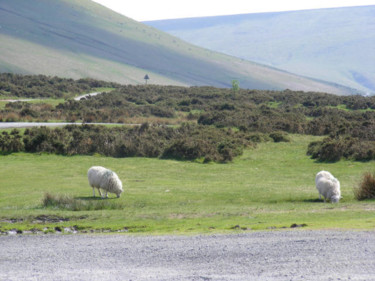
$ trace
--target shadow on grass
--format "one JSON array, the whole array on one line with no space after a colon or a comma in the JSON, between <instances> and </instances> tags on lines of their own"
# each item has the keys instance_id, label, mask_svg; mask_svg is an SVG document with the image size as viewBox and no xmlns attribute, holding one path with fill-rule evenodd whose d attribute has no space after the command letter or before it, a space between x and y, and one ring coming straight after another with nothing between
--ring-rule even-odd
<instances>
[{"instance_id":1,"label":"shadow on grass","mask_svg":"<svg viewBox=\"0 0 375 281\"><path fill-rule=\"evenodd\" d=\"M321 199L317 198L313 199L305 199L300 202L315 203L321 203L325 202Z\"/></svg>"},{"instance_id":2,"label":"shadow on grass","mask_svg":"<svg viewBox=\"0 0 375 281\"><path fill-rule=\"evenodd\" d=\"M1 150L0 155L5 156L11 155L13 152L6 152L2 151Z\"/></svg>"},{"instance_id":3,"label":"shadow on grass","mask_svg":"<svg viewBox=\"0 0 375 281\"><path fill-rule=\"evenodd\" d=\"M75 197L73 198L77 200L90 201L96 201L105 200L120 199L116 197L111 197L105 198L97 197L89 196L85 197L81 196L82 197Z\"/></svg>"},{"instance_id":4,"label":"shadow on grass","mask_svg":"<svg viewBox=\"0 0 375 281\"><path fill-rule=\"evenodd\" d=\"M294 203L323 203L325 202L321 199L317 198L311 199L312 198L308 199L290 199L286 200L287 202Z\"/></svg>"},{"instance_id":5,"label":"shadow on grass","mask_svg":"<svg viewBox=\"0 0 375 281\"><path fill-rule=\"evenodd\" d=\"M106 210L123 209L125 206L124 202L117 201L113 200L104 200L99 197L78 197L74 198L68 195L55 195L46 193L42 201L42 206L48 208L62 209L66 210L77 211L102 210ZM114 197L109 199L115 199Z\"/></svg>"}]
</instances>

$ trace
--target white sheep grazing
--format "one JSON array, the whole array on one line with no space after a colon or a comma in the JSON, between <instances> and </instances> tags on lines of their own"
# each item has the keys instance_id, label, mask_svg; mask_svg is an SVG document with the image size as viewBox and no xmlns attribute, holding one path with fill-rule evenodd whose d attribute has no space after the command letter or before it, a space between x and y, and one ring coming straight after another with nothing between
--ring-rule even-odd
<instances>
[{"instance_id":1,"label":"white sheep grazing","mask_svg":"<svg viewBox=\"0 0 375 281\"><path fill-rule=\"evenodd\" d=\"M122 186L122 182L118 177L116 173L106 168L99 166L92 166L88 171L88 180L90 185L93 189L93 195L95 198L95 188L97 188L101 197L104 198L102 194L100 189L107 191L105 197L108 197L108 192L115 193L119 198L123 191Z\"/></svg>"},{"instance_id":2,"label":"white sheep grazing","mask_svg":"<svg viewBox=\"0 0 375 281\"><path fill-rule=\"evenodd\" d=\"M322 195L324 197L324 201L325 203L327 199L329 200L333 203L338 203L341 197L340 184L340 182L330 173L326 171L321 171L316 175L315 184L316 182L316 187L319 193L319 198L320 200Z\"/></svg>"}]
</instances>

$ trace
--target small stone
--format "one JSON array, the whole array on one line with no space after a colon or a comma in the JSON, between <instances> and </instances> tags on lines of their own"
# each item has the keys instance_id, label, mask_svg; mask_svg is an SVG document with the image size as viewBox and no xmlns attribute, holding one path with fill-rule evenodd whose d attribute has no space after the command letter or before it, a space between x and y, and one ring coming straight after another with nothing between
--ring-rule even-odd
<instances>
[{"instance_id":1,"label":"small stone","mask_svg":"<svg viewBox=\"0 0 375 281\"><path fill-rule=\"evenodd\" d=\"M62 232L62 231L61 227L57 226L55 228L56 233L57 232Z\"/></svg>"}]
</instances>

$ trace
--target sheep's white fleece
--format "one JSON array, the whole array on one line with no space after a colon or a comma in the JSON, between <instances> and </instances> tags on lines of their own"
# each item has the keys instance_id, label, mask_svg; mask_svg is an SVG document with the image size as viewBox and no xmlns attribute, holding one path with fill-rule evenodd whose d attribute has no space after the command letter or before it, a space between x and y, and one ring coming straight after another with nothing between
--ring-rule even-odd
<instances>
[{"instance_id":1,"label":"sheep's white fleece","mask_svg":"<svg viewBox=\"0 0 375 281\"><path fill-rule=\"evenodd\" d=\"M102 198L103 196L100 190L101 189L106 191L106 197L108 197L108 192L115 193L119 198L123 191L122 187L122 183L116 173L106 168L99 166L92 166L88 171L88 180L90 185L93 189L93 194L95 198L95 188L97 188Z\"/></svg>"},{"instance_id":2,"label":"sheep's white fleece","mask_svg":"<svg viewBox=\"0 0 375 281\"><path fill-rule=\"evenodd\" d=\"M319 193L319 198L324 197L324 201L325 203L327 199L329 200L333 203L338 203L341 197L340 184L340 182L330 173L326 171L321 171L316 175L315 184L316 182L316 187Z\"/></svg>"}]
</instances>

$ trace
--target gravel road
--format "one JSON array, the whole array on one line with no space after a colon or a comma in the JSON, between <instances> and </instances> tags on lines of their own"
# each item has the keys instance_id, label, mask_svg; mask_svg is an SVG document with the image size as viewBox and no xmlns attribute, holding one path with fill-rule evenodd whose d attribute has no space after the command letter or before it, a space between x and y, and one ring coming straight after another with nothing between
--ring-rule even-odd
<instances>
[{"instance_id":1,"label":"gravel road","mask_svg":"<svg viewBox=\"0 0 375 281\"><path fill-rule=\"evenodd\" d=\"M362 232L354 231L314 231L297 230L285 231L256 232L234 235L170 236L91 235L17 235L0 237L0 280L345 280L375 280L375 231Z\"/></svg>"}]
</instances>

